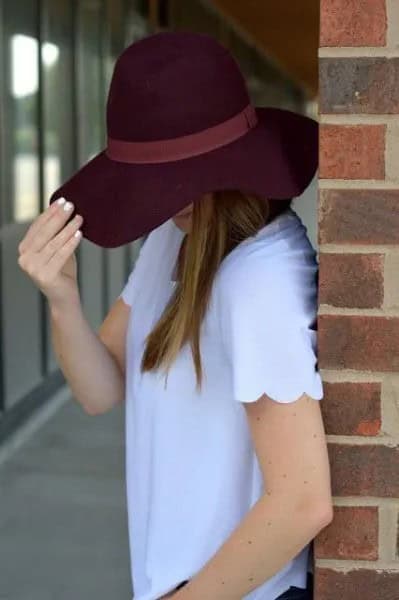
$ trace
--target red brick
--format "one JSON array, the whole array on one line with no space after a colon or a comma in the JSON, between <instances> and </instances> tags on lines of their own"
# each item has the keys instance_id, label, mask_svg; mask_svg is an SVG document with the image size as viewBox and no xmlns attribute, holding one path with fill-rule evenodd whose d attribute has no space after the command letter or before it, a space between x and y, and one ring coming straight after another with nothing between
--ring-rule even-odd
<instances>
[{"instance_id":1,"label":"red brick","mask_svg":"<svg viewBox=\"0 0 399 600\"><path fill-rule=\"evenodd\" d=\"M320 253L319 283L319 302L338 307L361 308L378 308L382 306L384 297L384 255L374 254L340 254Z\"/></svg>"},{"instance_id":2,"label":"red brick","mask_svg":"<svg viewBox=\"0 0 399 600\"><path fill-rule=\"evenodd\" d=\"M399 113L399 58L370 57L354 58L321 58L319 62L320 83L319 106L320 113L343 113L390 114Z\"/></svg>"},{"instance_id":3,"label":"red brick","mask_svg":"<svg viewBox=\"0 0 399 600\"><path fill-rule=\"evenodd\" d=\"M375 436L379 434L381 429L381 384L377 382L323 382L324 397L321 406L326 434L343 435Z\"/></svg>"},{"instance_id":4,"label":"red brick","mask_svg":"<svg viewBox=\"0 0 399 600\"><path fill-rule=\"evenodd\" d=\"M399 372L399 317L391 317L346 315L319 315L318 322L318 333L319 367L329 369L350 369L389 372Z\"/></svg>"},{"instance_id":5,"label":"red brick","mask_svg":"<svg viewBox=\"0 0 399 600\"><path fill-rule=\"evenodd\" d=\"M331 470L331 476L332 492L334 496L372 496L386 498L399 498L399 447L389 447L381 444L371 445L353 445L328 442L328 448Z\"/></svg>"},{"instance_id":6,"label":"red brick","mask_svg":"<svg viewBox=\"0 0 399 600\"><path fill-rule=\"evenodd\" d=\"M321 0L320 46L386 46L387 21L385 0Z\"/></svg>"},{"instance_id":7,"label":"red brick","mask_svg":"<svg viewBox=\"0 0 399 600\"><path fill-rule=\"evenodd\" d=\"M319 567L316 570L314 580L314 600L399 600L399 571L384 571L381 567L377 570L371 569L360 569L340 571L335 571L331 569Z\"/></svg>"},{"instance_id":8,"label":"red brick","mask_svg":"<svg viewBox=\"0 0 399 600\"><path fill-rule=\"evenodd\" d=\"M355 190L344 189L340 190L319 190L319 243L360 244L368 245L389 244L399 244L399 190Z\"/></svg>"},{"instance_id":9,"label":"red brick","mask_svg":"<svg viewBox=\"0 0 399 600\"><path fill-rule=\"evenodd\" d=\"M353 179L385 179L385 125L362 125L350 126L323 124L320 127L320 163L319 174L320 178Z\"/></svg>"},{"instance_id":10,"label":"red brick","mask_svg":"<svg viewBox=\"0 0 399 600\"><path fill-rule=\"evenodd\" d=\"M397 525L396 529L397 537L396 543L397 541L396 552L396 558L399 559L399 512L398 510L397 517Z\"/></svg>"},{"instance_id":11,"label":"red brick","mask_svg":"<svg viewBox=\"0 0 399 600\"><path fill-rule=\"evenodd\" d=\"M326 527L321 532L317 537L314 544L314 548L318 558L361 560L378 560L378 508L374 506L360 507L353 507L335 506L333 521Z\"/></svg>"}]
</instances>

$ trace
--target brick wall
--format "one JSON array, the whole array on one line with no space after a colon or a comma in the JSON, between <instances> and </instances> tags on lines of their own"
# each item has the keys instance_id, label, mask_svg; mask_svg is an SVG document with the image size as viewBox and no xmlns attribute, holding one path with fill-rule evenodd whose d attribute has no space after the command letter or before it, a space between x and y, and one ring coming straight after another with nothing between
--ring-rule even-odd
<instances>
[{"instance_id":1,"label":"brick wall","mask_svg":"<svg viewBox=\"0 0 399 600\"><path fill-rule=\"evenodd\" d=\"M320 366L325 384L325 396L322 407L330 453L335 514L333 522L315 539L315 600L361 599L366 600L399 600L399 545L398 526L399 504L399 0L321 0L320 61L320 148L319 221L320 266L319 349Z\"/></svg>"}]
</instances>

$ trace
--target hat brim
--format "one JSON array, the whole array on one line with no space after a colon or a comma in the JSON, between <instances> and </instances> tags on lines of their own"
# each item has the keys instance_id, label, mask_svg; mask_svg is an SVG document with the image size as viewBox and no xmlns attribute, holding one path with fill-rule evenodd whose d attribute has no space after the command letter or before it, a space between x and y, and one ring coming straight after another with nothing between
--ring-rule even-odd
<instances>
[{"instance_id":1,"label":"hat brim","mask_svg":"<svg viewBox=\"0 0 399 600\"><path fill-rule=\"evenodd\" d=\"M176 161L154 164L136 164L119 162L109 159L104 149L82 167L68 180L51 195L50 204L62 196L74 204L74 213L83 216L82 233L85 238L102 247L113 248L134 241L160 225L190 203L197 200L208 192L225 189L236 189L268 198L292 198L301 194L311 182L318 165L318 122L310 118L288 110L271 107L256 108L259 123L246 134L234 142L201 155Z\"/></svg>"}]
</instances>

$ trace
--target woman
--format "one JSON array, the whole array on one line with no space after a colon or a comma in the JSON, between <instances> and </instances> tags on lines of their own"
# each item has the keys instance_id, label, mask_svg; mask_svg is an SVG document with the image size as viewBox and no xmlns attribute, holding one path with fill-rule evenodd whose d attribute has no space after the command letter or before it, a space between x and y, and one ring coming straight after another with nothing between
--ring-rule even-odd
<instances>
[{"instance_id":1,"label":"woman","mask_svg":"<svg viewBox=\"0 0 399 600\"><path fill-rule=\"evenodd\" d=\"M305 228L287 200L302 193L317 168L317 126L311 119L278 109L254 109L250 104L242 75L228 52L207 35L163 32L129 46L117 61L107 104L108 149L98 155L52 195L49 208L33 222L19 248L19 264L48 298L51 313L54 349L74 396L89 414L101 414L123 400L126 410L126 472L130 546L135 600L171 598L178 600L309 600L312 596L312 576L308 571L310 542L332 519L329 464L320 407L322 388L316 357L316 259ZM81 238L80 230L87 238L107 248L147 235L136 263L124 287L96 335L83 317L77 285L74 252Z\"/></svg>"}]
</instances>

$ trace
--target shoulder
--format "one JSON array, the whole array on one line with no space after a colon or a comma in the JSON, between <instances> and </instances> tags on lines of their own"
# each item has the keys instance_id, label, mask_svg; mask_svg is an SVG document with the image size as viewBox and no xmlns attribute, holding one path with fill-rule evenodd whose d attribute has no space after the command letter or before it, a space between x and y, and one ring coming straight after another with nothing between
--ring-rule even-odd
<instances>
[{"instance_id":1,"label":"shoulder","mask_svg":"<svg viewBox=\"0 0 399 600\"><path fill-rule=\"evenodd\" d=\"M144 297L143 291L153 289L154 283L161 280L169 271L177 253L183 234L177 227L172 220L167 220L149 233L142 244L121 294L126 303L132 305L138 296Z\"/></svg>"},{"instance_id":2,"label":"shoulder","mask_svg":"<svg viewBox=\"0 0 399 600\"><path fill-rule=\"evenodd\" d=\"M244 301L248 304L257 299L268 304L277 303L281 306L299 302L314 297L316 290L316 282L318 266L315 252L306 233L306 229L298 217L281 219L279 226L271 227L268 233L265 229L265 235L256 236L235 248L230 254L226 256L220 267L216 282L217 292L221 299L227 302L239 302Z\"/></svg>"},{"instance_id":3,"label":"shoulder","mask_svg":"<svg viewBox=\"0 0 399 600\"><path fill-rule=\"evenodd\" d=\"M141 247L139 256L140 262L147 264L149 260L155 266L156 261L160 259L165 260L165 258L175 252L176 248L181 241L183 234L170 218L169 219L151 231L146 237Z\"/></svg>"},{"instance_id":4,"label":"shoulder","mask_svg":"<svg viewBox=\"0 0 399 600\"><path fill-rule=\"evenodd\" d=\"M152 248L156 249L163 246L167 245L175 239L181 237L182 232L177 228L172 219L169 219L151 231L149 233L146 237L143 246L143 248L145 244L148 248Z\"/></svg>"}]
</instances>

